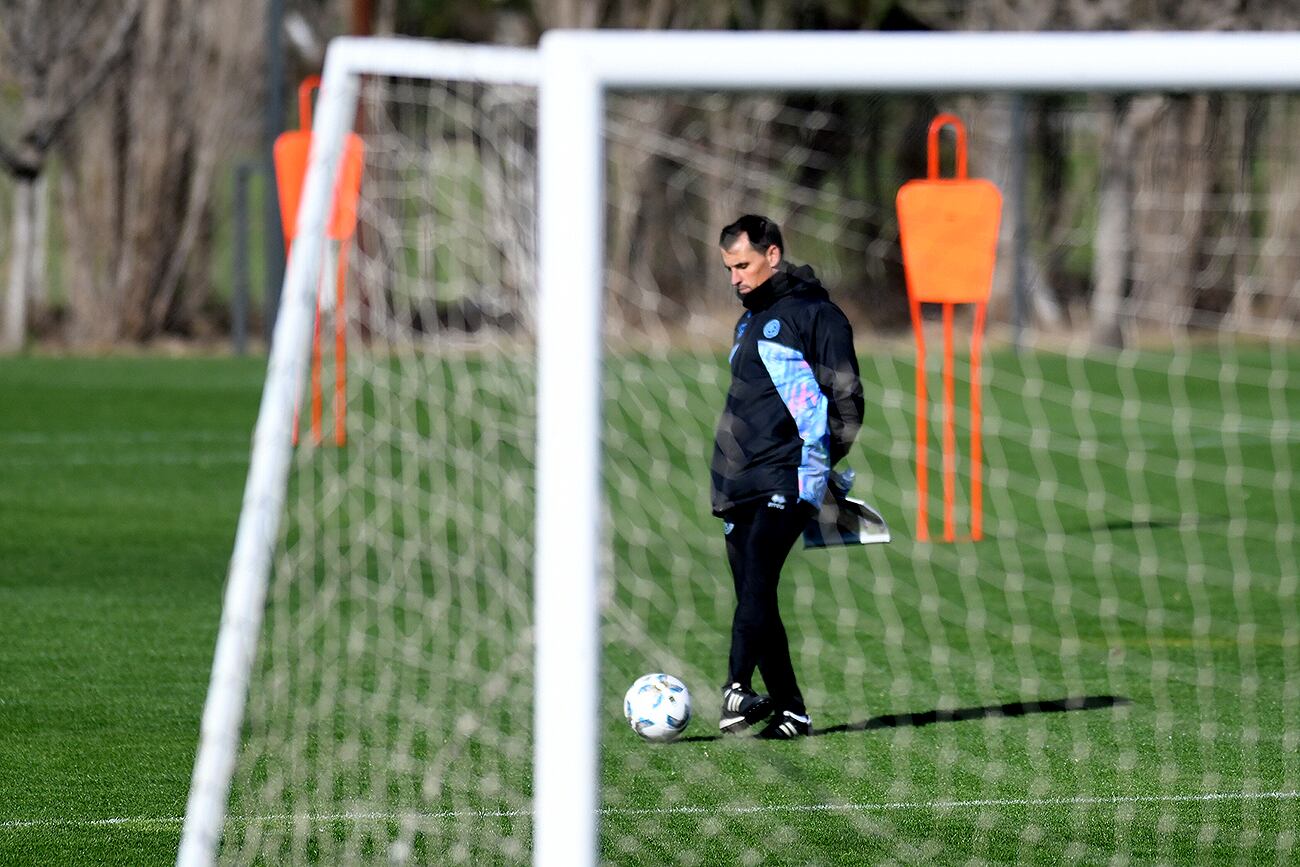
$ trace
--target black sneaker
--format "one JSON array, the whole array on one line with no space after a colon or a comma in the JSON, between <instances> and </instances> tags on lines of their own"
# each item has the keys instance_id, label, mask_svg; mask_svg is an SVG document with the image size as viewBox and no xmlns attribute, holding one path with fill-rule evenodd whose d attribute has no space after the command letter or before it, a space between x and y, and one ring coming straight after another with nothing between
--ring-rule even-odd
<instances>
[{"instance_id":1,"label":"black sneaker","mask_svg":"<svg viewBox=\"0 0 1300 867\"><path fill-rule=\"evenodd\" d=\"M805 713L801 715L789 710L784 710L773 717L766 726L756 737L764 739L792 739L812 735L811 717Z\"/></svg>"},{"instance_id":2,"label":"black sneaker","mask_svg":"<svg viewBox=\"0 0 1300 867\"><path fill-rule=\"evenodd\" d=\"M757 694L751 690L743 687L738 683L734 683L723 690L722 710L719 728L723 734L737 734L743 732L770 715L773 710L769 696Z\"/></svg>"}]
</instances>

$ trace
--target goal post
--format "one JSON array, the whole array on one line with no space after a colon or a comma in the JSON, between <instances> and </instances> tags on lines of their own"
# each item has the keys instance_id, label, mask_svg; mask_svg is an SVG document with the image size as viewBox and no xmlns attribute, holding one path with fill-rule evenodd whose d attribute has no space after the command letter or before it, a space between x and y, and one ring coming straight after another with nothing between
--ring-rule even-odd
<instances>
[{"instance_id":1,"label":"goal post","mask_svg":"<svg viewBox=\"0 0 1300 867\"><path fill-rule=\"evenodd\" d=\"M533 643L532 778L519 784L531 819L531 859L538 865L595 864L601 807L601 620L608 499L602 492L602 301L606 296L606 99L610 92L711 91L1033 92L1300 91L1300 36L1293 34L1068 34L660 33L552 31L532 50L393 39L338 39L330 44L319 98L296 241L291 252L253 443L253 454L223 601L223 611L177 863L210 864L231 821L227 811L276 549L281 540L293 457L292 422L304 380L334 175L345 136L353 128L365 80L410 79L536 89L536 271L535 348L535 471L531 510L533 624L514 640ZM416 818L399 810L371 815L314 817L313 822L374 821L393 827L400 846L388 851L341 847L341 852L400 862L410 854ZM371 361L376 382L397 378L392 369L410 350L397 346ZM405 730L398 734L404 773L431 748ZM424 405L410 414L412 434L392 440L404 445L436 424ZM475 806L465 812L477 821L511 821L520 810ZM435 308L413 306L402 325L427 334ZM408 515L392 505L388 523L415 523L433 508L424 503ZM412 553L406 539L386 549L402 569ZM303 559L308 572L335 554L318 551ZM966 581L973 561L958 559L951 572ZM334 689L324 676L305 690L312 696ZM332 477L318 483L324 498L339 497ZM1277 454L1288 455L1285 430L1272 441ZM1278 380L1260 377L1276 407ZM461 814L434 806L427 810L441 821ZM1046 598L1059 599L1065 582L1041 591ZM1279 559L1290 536L1271 537ZM1295 587L1284 580L1280 598L1295 600ZM348 476L345 458L333 458L338 477ZM494 788L514 771L493 769ZM260 818L294 825L291 813ZM455 267L478 268L480 260L469 256ZM370 508L376 495L366 492L357 508ZM345 520L326 516L332 534ZM365 667L365 678L382 679L382 672ZM438 203L447 193L437 187L428 194ZM412 602L411 619L429 614ZM762 63L737 63L737 57L762 57ZM465 370L491 363L472 357ZM441 794L437 784L424 777L425 789ZM291 809L294 794L276 791ZM387 626L369 626L387 641ZM711 684L696 699L711 701ZM379 588L379 596L409 592ZM477 487L468 497L491 497ZM476 721L454 720L472 731ZM361 581L382 585L384 575ZM1142 563L1152 555L1139 545Z\"/></svg>"},{"instance_id":2,"label":"goal post","mask_svg":"<svg viewBox=\"0 0 1300 867\"><path fill-rule=\"evenodd\" d=\"M362 74L537 84L536 53L520 49L439 45L410 40L342 38L330 43L313 126L313 140L298 215L297 241L291 250L253 439L252 458L223 600L222 615L177 864L194 865L213 863L220 843L251 669L261 628L271 561L280 526L293 441L293 425L302 390L322 268L333 188L346 138L356 116Z\"/></svg>"},{"instance_id":3,"label":"goal post","mask_svg":"<svg viewBox=\"0 0 1300 867\"><path fill-rule=\"evenodd\" d=\"M539 177L538 442L535 630L534 861L539 864L595 863L599 737L599 569L602 516L600 497L600 384L603 236L600 216L603 199L602 92L579 53L566 49L563 40L546 40L541 50L542 68L538 118ZM572 691L549 690L547 684L573 683Z\"/></svg>"},{"instance_id":4,"label":"goal post","mask_svg":"<svg viewBox=\"0 0 1300 867\"><path fill-rule=\"evenodd\" d=\"M265 385L254 432L252 457L227 580L209 690L202 717L200 739L178 855L178 864L205 864L213 862L221 837L250 676L261 628L271 559L279 529L292 448L295 408L299 406L325 245L325 229L329 216L334 177L356 102L358 79L341 64L334 63L326 71L316 123L316 144L310 156L299 213L298 238L290 253L281 307L274 331Z\"/></svg>"}]
</instances>

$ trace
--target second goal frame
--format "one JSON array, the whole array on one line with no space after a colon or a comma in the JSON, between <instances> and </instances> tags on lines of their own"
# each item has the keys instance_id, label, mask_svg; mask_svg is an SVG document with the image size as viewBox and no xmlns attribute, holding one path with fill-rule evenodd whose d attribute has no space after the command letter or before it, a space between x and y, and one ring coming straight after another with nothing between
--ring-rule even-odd
<instances>
[{"instance_id":1,"label":"second goal frame","mask_svg":"<svg viewBox=\"0 0 1300 867\"><path fill-rule=\"evenodd\" d=\"M533 859L536 864L584 865L596 862L599 739L600 383L604 229L603 97L609 89L649 90L1070 91L1300 90L1300 34L1230 33L959 34L638 32L555 31L545 34L538 50L469 46L411 40L339 39L329 47L295 244L290 260L254 440L253 456L224 599L223 612L178 862L210 864L219 845L289 466L292 413L305 372L331 183L357 104L361 75L384 75L533 85L539 89L539 281L535 596L536 684L568 681L563 709L547 708L548 690L538 690L534 716ZM761 65L738 64L741 58L763 57Z\"/></svg>"},{"instance_id":2,"label":"second goal frame","mask_svg":"<svg viewBox=\"0 0 1300 867\"><path fill-rule=\"evenodd\" d=\"M597 827L598 704L599 422L600 313L603 290L604 209L603 102L607 89L973 91L1023 90L1092 91L1300 88L1300 34L1078 34L656 33L553 31L542 38L539 107L539 243L540 271L536 605L536 683L573 681L577 703L569 708L572 725L548 727L544 690L540 693L535 727L534 864L595 864ZM568 407L562 417L550 398L567 394ZM764 58L761 64L737 64L740 58Z\"/></svg>"}]
</instances>

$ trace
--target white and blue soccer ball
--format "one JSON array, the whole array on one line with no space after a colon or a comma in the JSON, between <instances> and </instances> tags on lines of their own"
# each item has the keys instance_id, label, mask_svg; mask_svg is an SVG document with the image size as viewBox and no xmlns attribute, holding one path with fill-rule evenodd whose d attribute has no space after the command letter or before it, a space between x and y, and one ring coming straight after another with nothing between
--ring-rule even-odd
<instances>
[{"instance_id":1,"label":"white and blue soccer ball","mask_svg":"<svg viewBox=\"0 0 1300 867\"><path fill-rule=\"evenodd\" d=\"M689 691L680 679L664 673L651 673L638 678L627 691L624 702L625 715L632 729L647 740L658 742L672 741L686 729L691 717L691 701Z\"/></svg>"}]
</instances>

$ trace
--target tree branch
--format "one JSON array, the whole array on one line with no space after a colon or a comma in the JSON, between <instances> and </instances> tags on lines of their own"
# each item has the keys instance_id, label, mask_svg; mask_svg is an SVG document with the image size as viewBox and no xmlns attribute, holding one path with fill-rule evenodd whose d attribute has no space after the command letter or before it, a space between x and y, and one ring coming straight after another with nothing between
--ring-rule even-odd
<instances>
[{"instance_id":1,"label":"tree branch","mask_svg":"<svg viewBox=\"0 0 1300 867\"><path fill-rule=\"evenodd\" d=\"M0 139L0 163L13 178L31 179L40 174L40 166L27 159L22 158L15 150L7 145L4 141Z\"/></svg>"},{"instance_id":2,"label":"tree branch","mask_svg":"<svg viewBox=\"0 0 1300 867\"><path fill-rule=\"evenodd\" d=\"M138 22L143 0L133 0L129 9L122 17L113 31L105 41L100 53L89 70L79 77L79 85L74 86L63 101L46 112L24 137L24 141L42 155L48 151L80 106L90 99L107 81L111 70L125 57L130 44L130 37Z\"/></svg>"}]
</instances>

